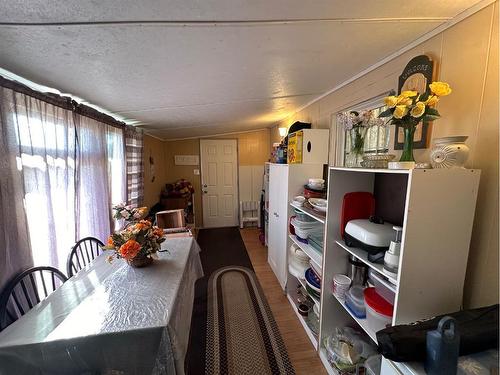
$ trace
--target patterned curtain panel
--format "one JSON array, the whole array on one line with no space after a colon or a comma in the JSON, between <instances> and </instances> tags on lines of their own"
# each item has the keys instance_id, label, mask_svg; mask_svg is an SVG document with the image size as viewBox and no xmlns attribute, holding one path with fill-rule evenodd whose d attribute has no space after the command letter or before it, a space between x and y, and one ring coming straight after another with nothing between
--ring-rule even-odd
<instances>
[{"instance_id":1,"label":"patterned curtain panel","mask_svg":"<svg viewBox=\"0 0 500 375\"><path fill-rule=\"evenodd\" d=\"M126 168L127 182L127 204L136 207L142 206L144 195L144 176L143 153L143 131L127 125L125 131Z\"/></svg>"}]
</instances>

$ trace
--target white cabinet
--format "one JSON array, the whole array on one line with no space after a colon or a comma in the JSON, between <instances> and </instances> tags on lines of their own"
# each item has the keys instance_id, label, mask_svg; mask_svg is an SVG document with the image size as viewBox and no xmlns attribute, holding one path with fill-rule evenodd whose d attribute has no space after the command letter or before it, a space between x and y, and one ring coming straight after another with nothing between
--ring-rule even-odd
<instances>
[{"instance_id":1,"label":"white cabinet","mask_svg":"<svg viewBox=\"0 0 500 375\"><path fill-rule=\"evenodd\" d=\"M286 276L286 242L287 224L287 192L288 166L284 165L271 165L269 179L269 227L268 250L268 261L282 287L285 288Z\"/></svg>"},{"instance_id":2,"label":"white cabinet","mask_svg":"<svg viewBox=\"0 0 500 375\"><path fill-rule=\"evenodd\" d=\"M303 189L309 178L322 178L323 164L311 164L307 165L299 164L295 165L279 164L269 164L269 222L268 245L268 262L273 270L283 290L285 289L287 277L287 252L289 245L289 237L288 222L292 211L289 207L289 202L297 195L303 193Z\"/></svg>"}]
</instances>

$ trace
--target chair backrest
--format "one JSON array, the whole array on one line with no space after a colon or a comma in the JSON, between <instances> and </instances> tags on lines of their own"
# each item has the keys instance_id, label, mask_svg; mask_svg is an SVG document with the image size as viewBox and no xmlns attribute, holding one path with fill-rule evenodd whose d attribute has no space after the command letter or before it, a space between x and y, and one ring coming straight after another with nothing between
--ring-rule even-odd
<instances>
[{"instance_id":1,"label":"chair backrest","mask_svg":"<svg viewBox=\"0 0 500 375\"><path fill-rule=\"evenodd\" d=\"M183 209L178 209L174 210L161 211L156 213L156 224L159 228L166 229L178 228L182 228L186 226L185 219L185 213Z\"/></svg>"},{"instance_id":2,"label":"chair backrest","mask_svg":"<svg viewBox=\"0 0 500 375\"><path fill-rule=\"evenodd\" d=\"M105 245L98 239L93 237L86 237L79 240L72 248L67 261L67 271L68 277L71 277L92 261L94 259L102 253L101 247Z\"/></svg>"},{"instance_id":3,"label":"chair backrest","mask_svg":"<svg viewBox=\"0 0 500 375\"><path fill-rule=\"evenodd\" d=\"M18 319L47 297L67 280L66 276L56 268L47 266L29 268L16 276L8 283L0 297L0 331Z\"/></svg>"}]
</instances>

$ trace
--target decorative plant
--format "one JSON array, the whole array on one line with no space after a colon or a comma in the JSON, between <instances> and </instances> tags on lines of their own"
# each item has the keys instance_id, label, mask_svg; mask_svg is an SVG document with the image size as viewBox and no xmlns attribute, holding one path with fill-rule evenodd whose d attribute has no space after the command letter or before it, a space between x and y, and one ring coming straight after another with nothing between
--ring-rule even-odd
<instances>
[{"instance_id":1,"label":"decorative plant","mask_svg":"<svg viewBox=\"0 0 500 375\"><path fill-rule=\"evenodd\" d=\"M449 95L452 91L448 83L442 82L432 82L429 86L429 90L420 95L417 91L403 91L399 96L388 96L384 98L384 102L389 108L379 115L380 118L390 117L388 122L400 126L404 129L405 137L403 152L400 161L414 161L413 154L413 139L416 126L423 120L432 121L440 118L440 114L434 107L438 102L440 97Z\"/></svg>"},{"instance_id":2,"label":"decorative plant","mask_svg":"<svg viewBox=\"0 0 500 375\"><path fill-rule=\"evenodd\" d=\"M119 220L123 219L127 222L135 222L140 220L145 217L148 212L148 208L146 207L133 208L133 207L129 205L125 205L123 202L112 207L113 211L114 211L113 218Z\"/></svg>"},{"instance_id":3,"label":"decorative plant","mask_svg":"<svg viewBox=\"0 0 500 375\"><path fill-rule=\"evenodd\" d=\"M384 121L382 119L375 117L371 110L367 110L362 112L351 111L343 115L344 117L343 122L345 131L349 132L351 148L351 152L354 156L354 165L358 165L358 158L362 155L365 141L365 137L368 129L374 126L384 125Z\"/></svg>"},{"instance_id":4,"label":"decorative plant","mask_svg":"<svg viewBox=\"0 0 500 375\"><path fill-rule=\"evenodd\" d=\"M125 228L112 234L108 239L104 249L109 250L113 250L115 253L107 258L110 263L114 257L119 258L124 258L130 264L135 265L139 259L143 262L137 266L142 266L147 264L158 257L157 252L165 252L168 250L161 250L161 243L165 241L164 233L162 229L154 225L148 220L140 220L140 217L144 216L148 211L147 207L133 208L121 204L113 207L115 218L125 219L128 223Z\"/></svg>"}]
</instances>

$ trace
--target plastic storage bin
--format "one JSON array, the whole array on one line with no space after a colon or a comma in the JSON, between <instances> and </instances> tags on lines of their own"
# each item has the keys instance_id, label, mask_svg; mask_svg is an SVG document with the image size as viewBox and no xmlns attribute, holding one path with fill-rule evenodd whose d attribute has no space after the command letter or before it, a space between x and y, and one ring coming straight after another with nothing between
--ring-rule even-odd
<instances>
[{"instance_id":1,"label":"plastic storage bin","mask_svg":"<svg viewBox=\"0 0 500 375\"><path fill-rule=\"evenodd\" d=\"M345 303L348 309L358 318L363 319L366 317L366 313L364 295L364 287L356 285L350 288L346 294Z\"/></svg>"},{"instance_id":2,"label":"plastic storage bin","mask_svg":"<svg viewBox=\"0 0 500 375\"><path fill-rule=\"evenodd\" d=\"M369 328L374 332L384 329L387 325L391 325L392 321L393 311L393 306L383 298L376 292L375 288L366 288L364 291L365 302L366 308L366 317Z\"/></svg>"},{"instance_id":3,"label":"plastic storage bin","mask_svg":"<svg viewBox=\"0 0 500 375\"><path fill-rule=\"evenodd\" d=\"M381 275L374 271L370 269L368 274L371 282L379 295L392 305L394 305L395 297L395 286L393 285Z\"/></svg>"},{"instance_id":4,"label":"plastic storage bin","mask_svg":"<svg viewBox=\"0 0 500 375\"><path fill-rule=\"evenodd\" d=\"M317 222L302 221L295 217L291 219L291 223L294 228L296 236L306 241L310 234L315 233L320 233L323 229L321 223Z\"/></svg>"},{"instance_id":5,"label":"plastic storage bin","mask_svg":"<svg viewBox=\"0 0 500 375\"><path fill-rule=\"evenodd\" d=\"M303 222L311 223L312 222L316 222L316 220L301 211L297 210L294 210L294 214L298 221Z\"/></svg>"}]
</instances>

